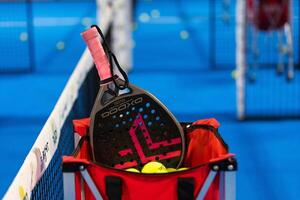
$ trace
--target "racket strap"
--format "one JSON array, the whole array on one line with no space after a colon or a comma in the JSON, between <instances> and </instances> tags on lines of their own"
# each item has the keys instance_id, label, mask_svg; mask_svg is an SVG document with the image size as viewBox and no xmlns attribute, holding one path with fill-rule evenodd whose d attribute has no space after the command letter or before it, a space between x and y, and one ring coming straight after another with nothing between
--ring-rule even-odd
<instances>
[{"instance_id":1,"label":"racket strap","mask_svg":"<svg viewBox=\"0 0 300 200\"><path fill-rule=\"evenodd\" d=\"M122 68L119 63L115 55L110 49L105 39L104 35L101 30L97 25L93 25L90 27L95 27L100 35L100 38L101 36L103 42L102 43L104 50L109 61L111 74L112 74L112 80L117 89L123 90L127 88L128 88L129 81L128 77L126 73ZM116 81L118 79L113 75L115 75L114 70L114 65L116 66L118 70L121 74L123 76L124 82L125 83L121 84Z\"/></svg>"}]
</instances>

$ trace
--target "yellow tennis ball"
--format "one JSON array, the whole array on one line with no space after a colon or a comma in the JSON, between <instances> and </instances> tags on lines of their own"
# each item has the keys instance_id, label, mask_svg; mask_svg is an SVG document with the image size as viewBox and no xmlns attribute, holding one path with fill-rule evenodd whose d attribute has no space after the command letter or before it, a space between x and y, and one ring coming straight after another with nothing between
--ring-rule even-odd
<instances>
[{"instance_id":1,"label":"yellow tennis ball","mask_svg":"<svg viewBox=\"0 0 300 200\"><path fill-rule=\"evenodd\" d=\"M184 167L182 168L177 169L177 171L183 171L189 169L189 168Z\"/></svg>"},{"instance_id":2,"label":"yellow tennis ball","mask_svg":"<svg viewBox=\"0 0 300 200\"><path fill-rule=\"evenodd\" d=\"M167 172L173 172L177 170L174 168L167 168Z\"/></svg>"},{"instance_id":3,"label":"yellow tennis ball","mask_svg":"<svg viewBox=\"0 0 300 200\"><path fill-rule=\"evenodd\" d=\"M141 172L137 169L133 168L129 168L124 171L132 172L139 173Z\"/></svg>"},{"instance_id":4,"label":"yellow tennis ball","mask_svg":"<svg viewBox=\"0 0 300 200\"><path fill-rule=\"evenodd\" d=\"M166 173L168 172L166 168L162 163L154 161L148 163L142 168L141 172L144 173Z\"/></svg>"},{"instance_id":5,"label":"yellow tennis ball","mask_svg":"<svg viewBox=\"0 0 300 200\"><path fill-rule=\"evenodd\" d=\"M237 70L233 70L231 73L231 77L234 79L236 79L238 76L238 71Z\"/></svg>"},{"instance_id":6,"label":"yellow tennis ball","mask_svg":"<svg viewBox=\"0 0 300 200\"><path fill-rule=\"evenodd\" d=\"M231 73L231 78L236 79L237 75L237 71L236 70L232 70Z\"/></svg>"}]
</instances>

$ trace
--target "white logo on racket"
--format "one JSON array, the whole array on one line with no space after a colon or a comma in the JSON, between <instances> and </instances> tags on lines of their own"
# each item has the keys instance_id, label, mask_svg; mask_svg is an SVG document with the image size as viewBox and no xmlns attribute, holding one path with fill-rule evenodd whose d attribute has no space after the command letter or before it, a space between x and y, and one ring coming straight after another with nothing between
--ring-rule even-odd
<instances>
[{"instance_id":1,"label":"white logo on racket","mask_svg":"<svg viewBox=\"0 0 300 200\"><path fill-rule=\"evenodd\" d=\"M137 104L142 102L143 100L143 98L142 97L138 97L140 98L132 99L129 100L124 103L112 108L108 111L101 114L102 118L105 118L118 112L126 109Z\"/></svg>"}]
</instances>

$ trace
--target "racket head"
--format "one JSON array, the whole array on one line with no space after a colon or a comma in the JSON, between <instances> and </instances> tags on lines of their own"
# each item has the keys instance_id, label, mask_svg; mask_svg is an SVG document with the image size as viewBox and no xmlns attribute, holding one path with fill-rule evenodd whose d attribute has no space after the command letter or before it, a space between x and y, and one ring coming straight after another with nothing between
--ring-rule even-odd
<instances>
[{"instance_id":1,"label":"racket head","mask_svg":"<svg viewBox=\"0 0 300 200\"><path fill-rule=\"evenodd\" d=\"M93 158L96 163L101 163L113 168L123 169L133 167L140 169L147 163L151 161L157 161L162 163L166 166L176 168L180 166L183 160L185 146L184 135L182 128L175 118L161 102L149 93L131 84L128 86L130 92L114 97L111 96L110 88L112 84L108 83L101 86L94 105L91 116L90 133L90 140L92 147Z\"/></svg>"}]
</instances>

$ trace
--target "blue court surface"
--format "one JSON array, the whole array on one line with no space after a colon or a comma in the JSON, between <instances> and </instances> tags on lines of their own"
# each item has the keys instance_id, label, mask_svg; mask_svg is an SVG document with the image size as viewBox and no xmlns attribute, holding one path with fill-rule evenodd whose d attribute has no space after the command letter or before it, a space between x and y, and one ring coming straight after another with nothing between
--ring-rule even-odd
<instances>
[{"instance_id":1,"label":"blue court surface","mask_svg":"<svg viewBox=\"0 0 300 200\"><path fill-rule=\"evenodd\" d=\"M208 1L194 0L184 1L160 0L138 1L134 15L136 23L133 34L134 44L134 65L129 77L131 82L148 90L159 98L175 115L181 121L193 121L199 119L215 117L221 124L220 133L238 160L237 187L237 199L298 199L300 195L299 163L300 159L300 137L299 133L300 119L261 120L237 121L236 116L236 86L231 74L235 66L234 18L231 19L232 26L224 31L218 26L216 34L216 61L222 60L222 66L218 69L211 69L209 42ZM91 1L82 3L37 3L33 5L35 19L34 23L36 67L33 73L12 73L0 74L0 134L2 141L0 148L3 157L0 169L0 197L2 197L13 179L55 104L69 77L85 47L79 33L95 21L95 4ZM22 23L9 23L0 23L0 36L8 32L8 25L20 30L26 28ZM12 14L6 4L0 4L0 16ZM17 63L25 68L30 61L21 55L15 55L24 61ZM16 45L25 52L29 50L21 45ZM20 22L24 19L20 16L15 20ZM3 51L3 47L0 43L0 55ZM223 37L231 39L224 42ZM256 97L257 105L260 97ZM295 81L299 83L299 76ZM292 97L299 99L297 95Z\"/></svg>"}]
</instances>

